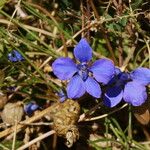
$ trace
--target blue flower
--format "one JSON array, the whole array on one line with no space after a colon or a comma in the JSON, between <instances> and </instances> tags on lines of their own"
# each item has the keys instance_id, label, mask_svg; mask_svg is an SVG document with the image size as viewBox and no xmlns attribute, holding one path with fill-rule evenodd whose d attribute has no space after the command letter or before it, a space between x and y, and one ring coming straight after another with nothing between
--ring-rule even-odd
<instances>
[{"instance_id":1,"label":"blue flower","mask_svg":"<svg viewBox=\"0 0 150 150\"><path fill-rule=\"evenodd\" d=\"M26 113L27 114L30 116L31 115L33 115L31 114L39 108L39 107L35 102L32 102L28 103L26 106L25 104L24 110Z\"/></svg>"},{"instance_id":2,"label":"blue flower","mask_svg":"<svg viewBox=\"0 0 150 150\"><path fill-rule=\"evenodd\" d=\"M73 98L73 99L81 97L85 92L86 92L93 96L93 97L100 98L101 94L101 89L99 84L97 83L100 82L104 84L107 84L114 74L115 70L114 64L110 60L106 59L101 59L94 62L93 65L90 65L90 61L92 58L92 49L86 40L83 37L74 49L74 55L78 62L76 65L73 60L71 58L67 57L63 57L56 59L52 65L52 68L54 73L59 79L64 80L70 80L67 86L67 94L68 98Z\"/></svg>"},{"instance_id":3,"label":"blue flower","mask_svg":"<svg viewBox=\"0 0 150 150\"><path fill-rule=\"evenodd\" d=\"M12 62L16 62L24 60L23 56L16 50L13 50L12 52L8 54L8 59Z\"/></svg>"},{"instance_id":4,"label":"blue flower","mask_svg":"<svg viewBox=\"0 0 150 150\"><path fill-rule=\"evenodd\" d=\"M122 99L126 102L133 105L134 106L139 106L145 102L147 98L146 88L147 87L145 86L150 84L150 69L140 67L129 73L121 72L121 71L117 69L116 72L116 74L111 80L108 84L108 86L105 94L104 95L104 104L109 107L113 107L117 105Z\"/></svg>"}]
</instances>

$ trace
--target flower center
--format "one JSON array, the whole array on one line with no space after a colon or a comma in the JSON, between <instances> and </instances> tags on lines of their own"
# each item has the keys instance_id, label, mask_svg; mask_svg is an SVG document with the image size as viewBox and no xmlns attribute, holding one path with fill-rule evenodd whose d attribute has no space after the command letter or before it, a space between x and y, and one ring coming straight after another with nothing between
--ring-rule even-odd
<instances>
[{"instance_id":1,"label":"flower center","mask_svg":"<svg viewBox=\"0 0 150 150\"><path fill-rule=\"evenodd\" d=\"M129 81L130 79L130 75L127 73L123 73L125 72L119 74L119 79L123 81Z\"/></svg>"},{"instance_id":2,"label":"flower center","mask_svg":"<svg viewBox=\"0 0 150 150\"><path fill-rule=\"evenodd\" d=\"M86 63L81 63L77 65L78 70L79 68L78 74L80 75L84 82L85 80L86 82L86 78L87 79L89 75L89 71L88 66Z\"/></svg>"},{"instance_id":3,"label":"flower center","mask_svg":"<svg viewBox=\"0 0 150 150\"><path fill-rule=\"evenodd\" d=\"M117 85L122 85L123 86L129 81L131 81L131 78L129 73L127 73L121 72L120 74L119 72L117 83Z\"/></svg>"}]
</instances>

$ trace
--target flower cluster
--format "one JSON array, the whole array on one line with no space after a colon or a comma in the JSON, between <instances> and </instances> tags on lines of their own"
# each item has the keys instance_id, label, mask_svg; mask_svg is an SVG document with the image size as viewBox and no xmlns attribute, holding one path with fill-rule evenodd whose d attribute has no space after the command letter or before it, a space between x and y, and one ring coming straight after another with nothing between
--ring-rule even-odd
<instances>
[{"instance_id":1,"label":"flower cluster","mask_svg":"<svg viewBox=\"0 0 150 150\"><path fill-rule=\"evenodd\" d=\"M74 55L76 59L76 64L71 58L67 57L62 57L57 59L53 62L52 67L54 74L61 80L65 80L69 81L66 89L68 98L76 99L84 95L85 93L86 92L96 98L100 98L102 94L102 92L101 87L99 83L102 83L106 87L102 97L104 101L104 104L109 107L113 107L117 105L122 99L126 102L133 105L134 106L139 106L145 102L147 98L146 87L146 86L150 84L150 69L145 68L141 67L136 69L130 73L122 72L117 67L116 69L112 61L108 59L102 59L96 60L93 64L91 63L92 55L92 49L86 40L86 39L82 38L79 42L74 49Z\"/></svg>"}]
</instances>

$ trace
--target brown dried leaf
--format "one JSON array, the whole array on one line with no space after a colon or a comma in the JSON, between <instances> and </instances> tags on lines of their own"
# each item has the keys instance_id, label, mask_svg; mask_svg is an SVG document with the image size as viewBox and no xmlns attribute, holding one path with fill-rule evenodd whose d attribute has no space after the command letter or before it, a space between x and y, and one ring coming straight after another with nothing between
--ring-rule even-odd
<instances>
[{"instance_id":1,"label":"brown dried leaf","mask_svg":"<svg viewBox=\"0 0 150 150\"><path fill-rule=\"evenodd\" d=\"M0 84L2 84L4 80L5 76L5 75L4 71L0 70Z\"/></svg>"},{"instance_id":2,"label":"brown dried leaf","mask_svg":"<svg viewBox=\"0 0 150 150\"><path fill-rule=\"evenodd\" d=\"M133 107L133 109L134 115L139 122L144 125L147 125L149 123L150 119L150 99L149 99L142 105L137 107Z\"/></svg>"}]
</instances>

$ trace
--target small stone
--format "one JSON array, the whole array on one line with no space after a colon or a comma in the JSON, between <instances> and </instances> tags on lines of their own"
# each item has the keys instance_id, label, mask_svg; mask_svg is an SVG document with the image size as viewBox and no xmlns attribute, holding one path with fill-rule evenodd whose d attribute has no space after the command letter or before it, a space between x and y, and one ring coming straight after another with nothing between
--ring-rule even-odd
<instances>
[{"instance_id":1,"label":"small stone","mask_svg":"<svg viewBox=\"0 0 150 150\"><path fill-rule=\"evenodd\" d=\"M20 104L23 102L17 102L15 103L7 103L4 108L1 114L1 117L4 123L11 125L15 125L16 121L17 123L21 121L22 117L24 114L23 106Z\"/></svg>"}]
</instances>

